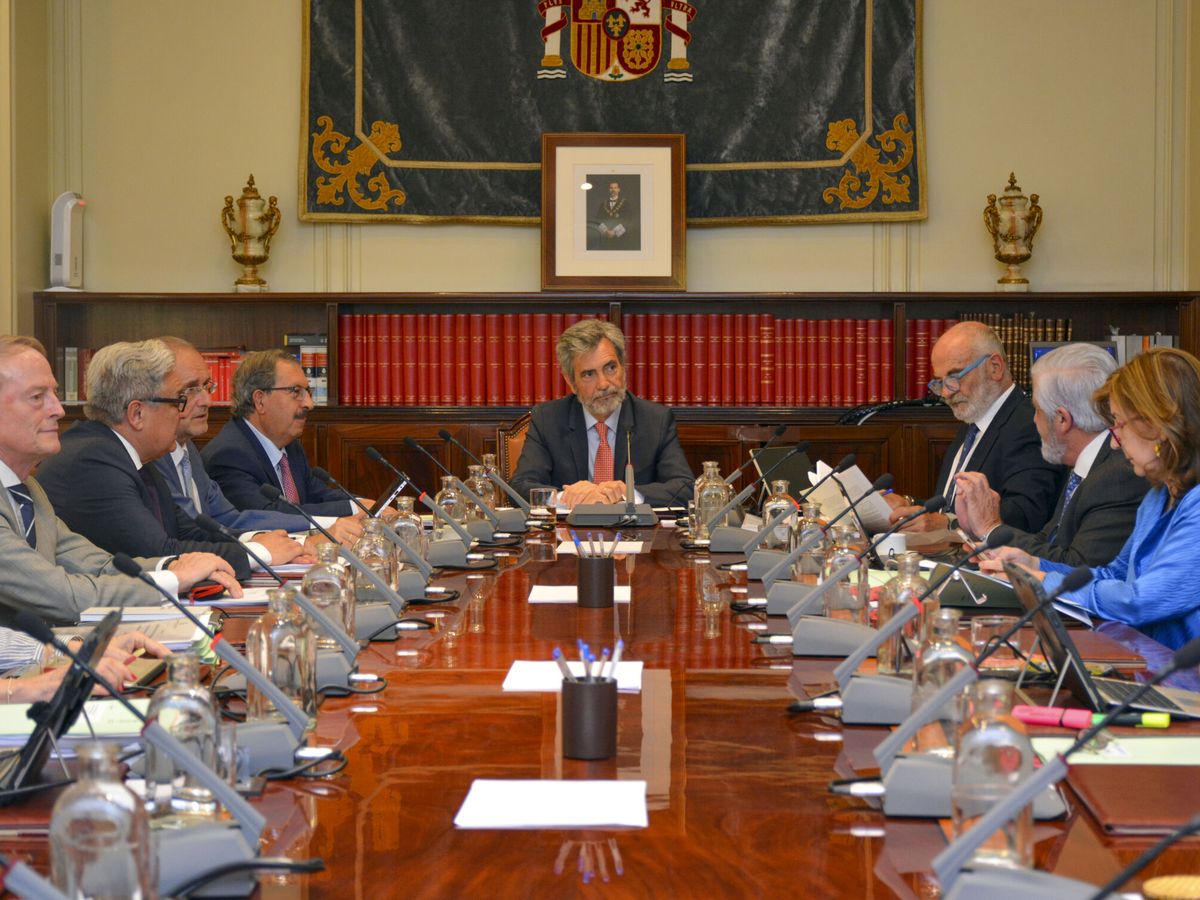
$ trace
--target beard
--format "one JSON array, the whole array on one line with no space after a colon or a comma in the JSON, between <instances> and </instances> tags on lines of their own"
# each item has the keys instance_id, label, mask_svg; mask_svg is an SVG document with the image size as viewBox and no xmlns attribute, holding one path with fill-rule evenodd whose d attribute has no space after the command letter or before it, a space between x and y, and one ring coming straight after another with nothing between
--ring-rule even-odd
<instances>
[{"instance_id":1,"label":"beard","mask_svg":"<svg viewBox=\"0 0 1200 900\"><path fill-rule=\"evenodd\" d=\"M1067 448L1065 442L1060 439L1056 434L1052 433L1043 438L1041 446L1041 455L1046 462L1055 465L1063 464L1063 459Z\"/></svg>"},{"instance_id":2,"label":"beard","mask_svg":"<svg viewBox=\"0 0 1200 900\"><path fill-rule=\"evenodd\" d=\"M605 420L617 409L622 405L626 397L626 390L623 386L619 388L610 388L602 393L598 392L581 405L595 418L601 421Z\"/></svg>"},{"instance_id":3,"label":"beard","mask_svg":"<svg viewBox=\"0 0 1200 900\"><path fill-rule=\"evenodd\" d=\"M987 387L968 398L957 394L946 401L956 419L967 424L972 424L979 421L1004 390Z\"/></svg>"}]
</instances>

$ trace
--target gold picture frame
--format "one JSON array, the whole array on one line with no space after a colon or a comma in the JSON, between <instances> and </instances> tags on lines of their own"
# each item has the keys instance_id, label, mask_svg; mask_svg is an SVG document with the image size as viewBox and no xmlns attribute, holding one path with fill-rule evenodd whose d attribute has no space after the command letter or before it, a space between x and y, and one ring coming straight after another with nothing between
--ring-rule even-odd
<instances>
[{"instance_id":1,"label":"gold picture frame","mask_svg":"<svg viewBox=\"0 0 1200 900\"><path fill-rule=\"evenodd\" d=\"M684 134L544 133L542 137L542 182L541 261L543 290L686 290L685 138Z\"/></svg>"}]
</instances>

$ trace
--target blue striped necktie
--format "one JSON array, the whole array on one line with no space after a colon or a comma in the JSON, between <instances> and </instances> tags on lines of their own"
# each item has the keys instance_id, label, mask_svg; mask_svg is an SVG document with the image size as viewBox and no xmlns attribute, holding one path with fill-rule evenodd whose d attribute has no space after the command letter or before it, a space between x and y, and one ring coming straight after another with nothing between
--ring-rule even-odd
<instances>
[{"instance_id":1,"label":"blue striped necktie","mask_svg":"<svg viewBox=\"0 0 1200 900\"><path fill-rule=\"evenodd\" d=\"M8 488L20 512L25 538L32 548L36 548L36 534L34 524L34 505L28 487L22 482Z\"/></svg>"},{"instance_id":2,"label":"blue striped necktie","mask_svg":"<svg viewBox=\"0 0 1200 900\"><path fill-rule=\"evenodd\" d=\"M1062 511L1059 516L1058 520L1049 536L1049 541L1053 542L1057 536L1059 529L1068 509L1073 496L1082 479L1076 472L1072 471L1069 477L1064 493L1064 497Z\"/></svg>"}]
</instances>

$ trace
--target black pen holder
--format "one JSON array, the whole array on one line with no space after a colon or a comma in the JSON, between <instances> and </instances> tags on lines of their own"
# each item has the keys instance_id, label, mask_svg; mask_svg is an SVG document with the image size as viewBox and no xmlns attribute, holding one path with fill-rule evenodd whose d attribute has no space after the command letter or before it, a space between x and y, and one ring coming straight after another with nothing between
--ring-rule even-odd
<instances>
[{"instance_id":1,"label":"black pen holder","mask_svg":"<svg viewBox=\"0 0 1200 900\"><path fill-rule=\"evenodd\" d=\"M579 607L588 608L611 608L614 602L615 560L611 557L590 557L580 556L578 560L577 601Z\"/></svg>"},{"instance_id":2,"label":"black pen holder","mask_svg":"<svg viewBox=\"0 0 1200 900\"><path fill-rule=\"evenodd\" d=\"M562 755L567 758L590 760L610 759L616 755L617 718L617 682L612 678L589 681L563 681L561 694L562 716Z\"/></svg>"}]
</instances>

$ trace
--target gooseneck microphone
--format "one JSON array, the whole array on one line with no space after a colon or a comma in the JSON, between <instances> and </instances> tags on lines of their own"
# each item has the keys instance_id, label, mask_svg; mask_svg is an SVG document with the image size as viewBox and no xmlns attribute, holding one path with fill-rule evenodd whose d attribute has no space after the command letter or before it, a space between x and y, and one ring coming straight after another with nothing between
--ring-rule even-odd
<instances>
[{"instance_id":1,"label":"gooseneck microphone","mask_svg":"<svg viewBox=\"0 0 1200 900\"><path fill-rule=\"evenodd\" d=\"M292 739L288 741L278 733L277 723L243 723L255 727L246 729L247 747L262 745L255 767L261 764L262 769L287 769L293 765L295 749L303 742L311 724L310 718L269 679L221 636L215 633L206 625L184 604L146 575L138 563L126 554L118 553L113 556L113 566L124 574L151 586L209 638L213 651L223 660L268 697L284 719ZM250 741L250 730L269 732L267 739ZM272 738L279 748L272 752ZM241 728L239 729L239 744L243 744Z\"/></svg>"},{"instance_id":2,"label":"gooseneck microphone","mask_svg":"<svg viewBox=\"0 0 1200 900\"><path fill-rule=\"evenodd\" d=\"M501 530L501 521L495 510L485 502L435 456L410 436L406 436L403 443L410 449L415 450L425 455L443 472L454 481L463 492L485 516L486 520L476 520L468 524L467 531L484 546L509 547L519 545L523 539L509 535L497 536ZM525 520L524 512L519 510L511 510L512 516L506 517L514 530L523 531ZM471 532L473 526L477 531Z\"/></svg>"},{"instance_id":3,"label":"gooseneck microphone","mask_svg":"<svg viewBox=\"0 0 1200 900\"><path fill-rule=\"evenodd\" d=\"M717 527L716 523L722 520L728 512L743 502L753 492L757 485L767 479L771 473L788 459L808 446L806 441L793 448L748 485L735 495L705 524L710 531L709 548L712 552L740 552L745 544L745 529L728 527Z\"/></svg>"},{"instance_id":4,"label":"gooseneck microphone","mask_svg":"<svg viewBox=\"0 0 1200 900\"><path fill-rule=\"evenodd\" d=\"M512 488L510 484L494 472L487 472L488 478L508 495L508 496L527 517L530 512L530 507L527 501L523 498ZM455 446L477 465L484 465L481 461L471 453L468 448L452 436L448 430L442 429L437 433L443 440ZM368 448L368 454L373 448Z\"/></svg>"},{"instance_id":5,"label":"gooseneck microphone","mask_svg":"<svg viewBox=\"0 0 1200 900\"><path fill-rule=\"evenodd\" d=\"M1024 613L1003 633L989 638L983 649L974 660L977 670L981 664L992 655L1025 625L1062 595L1079 589L1090 583L1094 576L1092 570L1087 566L1079 566L1067 573L1057 589Z\"/></svg>"},{"instance_id":6,"label":"gooseneck microphone","mask_svg":"<svg viewBox=\"0 0 1200 900\"><path fill-rule=\"evenodd\" d=\"M1063 778L1068 770L1067 758L1086 745L1122 713L1128 710L1157 685L1179 670L1200 666L1200 636L1192 640L1176 651L1168 665L1139 686L1122 702L1114 707L1091 727L1081 732L1066 751L1051 758L1013 789L1005 798L994 805L967 831L933 858L932 868L940 883L944 896L968 897L973 895L971 885L975 875L962 870L975 851L1034 797ZM1004 876L1012 879L1010 896L1054 896L1047 892L1035 893L1024 884L1026 878L1047 879L1046 873L1024 873L1012 870Z\"/></svg>"}]
</instances>

